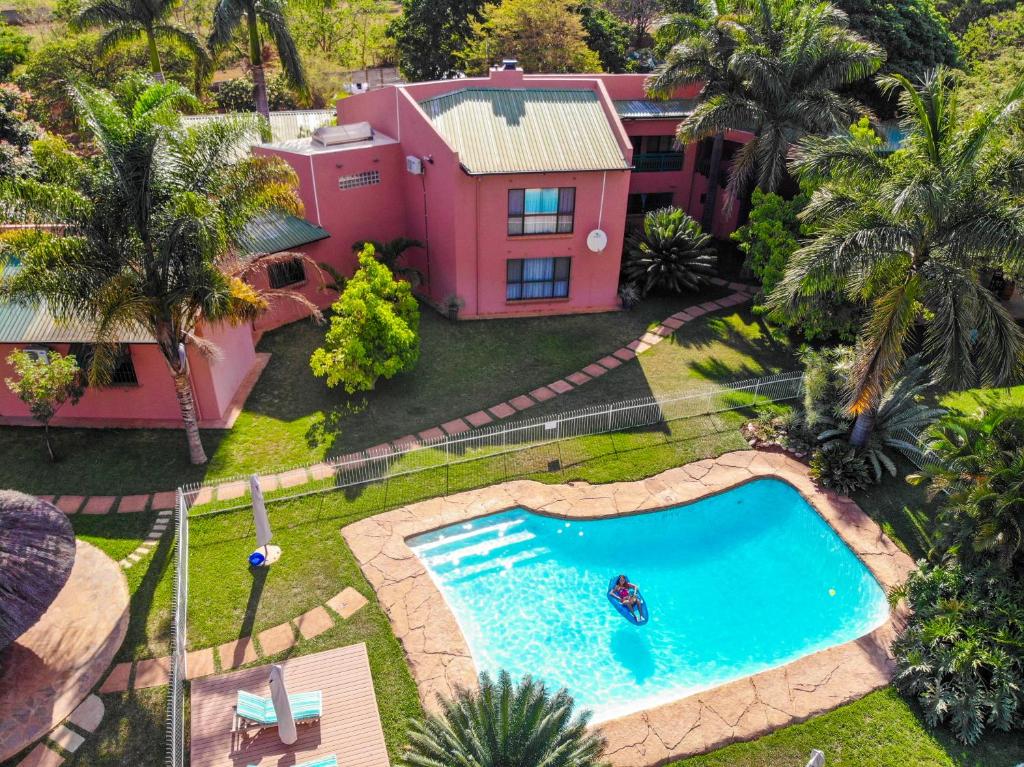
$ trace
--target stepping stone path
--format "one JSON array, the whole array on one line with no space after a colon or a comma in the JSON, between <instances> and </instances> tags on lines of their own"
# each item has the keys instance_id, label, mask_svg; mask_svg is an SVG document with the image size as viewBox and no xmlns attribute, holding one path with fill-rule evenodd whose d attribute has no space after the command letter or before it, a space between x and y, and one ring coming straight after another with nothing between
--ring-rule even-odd
<instances>
[{"instance_id":1,"label":"stepping stone path","mask_svg":"<svg viewBox=\"0 0 1024 767\"><path fill-rule=\"evenodd\" d=\"M118 563L125 571L149 554L163 536L171 522L173 512L170 508L159 512L149 533L142 543L130 554Z\"/></svg>"},{"instance_id":2,"label":"stepping stone path","mask_svg":"<svg viewBox=\"0 0 1024 767\"><path fill-rule=\"evenodd\" d=\"M74 710L65 723L58 725L47 737L46 741L38 743L18 765L18 767L55 767L64 763L64 758L61 751L73 754L81 747L88 735L94 733L100 724L105 713L105 707L102 701L96 694L89 696Z\"/></svg>"}]
</instances>

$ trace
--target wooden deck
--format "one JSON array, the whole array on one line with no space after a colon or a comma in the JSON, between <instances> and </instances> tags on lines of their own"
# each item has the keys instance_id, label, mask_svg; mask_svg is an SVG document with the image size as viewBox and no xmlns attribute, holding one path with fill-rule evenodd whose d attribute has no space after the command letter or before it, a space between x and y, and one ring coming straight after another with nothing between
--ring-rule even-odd
<instances>
[{"instance_id":1,"label":"wooden deck","mask_svg":"<svg viewBox=\"0 0 1024 767\"><path fill-rule=\"evenodd\" d=\"M298 725L298 740L291 746L282 745L275 728L249 730L247 734L231 732L237 691L241 689L269 697L269 665L194 680L191 685L191 767L289 767L334 753L342 767L390 767L365 645L354 645L282 661L288 691L292 693L320 690L323 695L323 716L319 723Z\"/></svg>"}]
</instances>

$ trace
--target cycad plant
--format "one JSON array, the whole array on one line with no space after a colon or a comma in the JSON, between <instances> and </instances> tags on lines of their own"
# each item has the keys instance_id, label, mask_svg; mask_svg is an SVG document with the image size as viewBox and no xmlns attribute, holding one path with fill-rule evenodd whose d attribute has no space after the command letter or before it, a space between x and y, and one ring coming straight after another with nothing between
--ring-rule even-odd
<instances>
[{"instance_id":1,"label":"cycad plant","mask_svg":"<svg viewBox=\"0 0 1024 767\"><path fill-rule=\"evenodd\" d=\"M907 361L902 376L884 392L877 409L874 428L869 440L859 449L871 467L876 483L882 479L883 469L893 476L897 475L897 466L890 451L919 453L917 436L947 412L943 408L935 407L923 401L927 385L927 372L921 363L920 355L916 355ZM819 441L827 443L836 440L849 440L854 423L850 420L842 417L832 420L832 427L818 434ZM838 377L845 380L849 373L848 366L841 366Z\"/></svg>"},{"instance_id":2,"label":"cycad plant","mask_svg":"<svg viewBox=\"0 0 1024 767\"><path fill-rule=\"evenodd\" d=\"M881 50L848 29L846 15L828 3L793 0L761 0L749 3L750 9L729 30L738 43L729 55L728 68L732 81L739 84L703 99L679 127L678 136L682 143L690 143L734 129L751 131L755 138L738 150L733 159L728 187L731 197L741 198L753 182L763 191L777 191L786 177L786 161L791 145L807 134L827 135L847 127L865 108L840 90L875 73L885 57Z\"/></svg>"},{"instance_id":3,"label":"cycad plant","mask_svg":"<svg viewBox=\"0 0 1024 767\"><path fill-rule=\"evenodd\" d=\"M702 231L700 226L694 219L678 208L664 208L649 212L645 215L642 227L628 237L622 265L623 282L635 284L644 296L655 288L679 293L699 290L706 277L714 274L717 261L717 255L710 235Z\"/></svg>"},{"instance_id":4,"label":"cycad plant","mask_svg":"<svg viewBox=\"0 0 1024 767\"><path fill-rule=\"evenodd\" d=\"M423 243L416 239L405 237L398 237L384 242L373 240L361 240L353 243L352 250L356 254L363 252L367 245L371 246L375 258L387 267L395 277L406 280L415 287L423 281L423 275L418 269L408 266L405 260L405 254L410 248L423 248Z\"/></svg>"},{"instance_id":5,"label":"cycad plant","mask_svg":"<svg viewBox=\"0 0 1024 767\"><path fill-rule=\"evenodd\" d=\"M1000 404L996 398L990 398L981 411L968 415L950 415L934 425L925 433L924 440L930 459L921 473L908 477L913 483L926 482L930 498L941 497L944 501L940 519L946 545L966 562L994 561L1004 570L1015 569L1024 576L1024 407Z\"/></svg>"},{"instance_id":6,"label":"cycad plant","mask_svg":"<svg viewBox=\"0 0 1024 767\"><path fill-rule=\"evenodd\" d=\"M248 42L248 56L254 84L255 108L258 113L269 118L269 106L263 57L262 26L269 34L279 57L287 84L301 94L307 94L308 86L305 71L298 49L285 18L284 5L278 0L217 0L209 42L211 49L218 50L226 46L244 20Z\"/></svg>"},{"instance_id":7,"label":"cycad plant","mask_svg":"<svg viewBox=\"0 0 1024 767\"><path fill-rule=\"evenodd\" d=\"M164 81L158 46L159 41L181 45L195 58L198 71L206 70L210 64L209 56L199 39L191 32L174 25L170 20L178 0L90 0L77 12L72 21L72 26L79 29L98 27L106 29L99 42L99 49L102 54L118 45L144 36L150 61L151 75L159 82Z\"/></svg>"},{"instance_id":8,"label":"cycad plant","mask_svg":"<svg viewBox=\"0 0 1024 767\"><path fill-rule=\"evenodd\" d=\"M958 110L950 74L939 68L915 86L899 75L882 79L885 89L898 92L907 146L890 157L881 156L874 141L858 133L806 139L798 146L792 166L798 175L818 185L803 216L814 228L814 237L790 258L785 277L771 297L771 306L783 309L804 297L839 290L869 304L869 314L860 335L848 409L858 420L850 441L861 446L869 439L882 394L902 366L913 326L923 319L924 359L934 382L947 389L1010 384L1024 377L1024 333L978 276L984 265L1018 267L1024 262L1024 223L1017 179L1006 164L1020 153L1008 152L1006 140L1023 111L1024 79L989 110L971 119Z\"/></svg>"},{"instance_id":9,"label":"cycad plant","mask_svg":"<svg viewBox=\"0 0 1024 767\"><path fill-rule=\"evenodd\" d=\"M95 152L86 158L50 146L36 157L43 178L0 181L0 204L11 204L23 220L61 226L14 230L0 239L0 267L17 259L21 265L0 278L0 301L45 302L58 320L76 320L94 328L95 351L89 373L92 383L105 384L117 355L119 335L143 331L152 337L166 360L176 391L193 463L205 462L188 369L188 347L208 355L218 352L198 331L201 324L250 322L267 309L269 300L278 295L302 302L316 317L320 313L300 295L282 291L260 292L243 280L246 275L297 254L244 256L240 238L248 223L270 211L300 213L295 174L280 160L248 156L238 160L236 147L256 130L256 118L235 118L183 129L177 106L194 104L194 98L178 84L152 84L123 93L124 102L105 92L86 88L71 89L78 114L94 143Z\"/></svg>"},{"instance_id":10,"label":"cycad plant","mask_svg":"<svg viewBox=\"0 0 1024 767\"><path fill-rule=\"evenodd\" d=\"M588 713L573 715L574 701L564 689L551 695L540 682L526 677L517 685L512 682L508 672L502 671L495 683L488 674L481 674L477 693L458 689L454 699L441 699L441 713L413 722L409 734L409 744L403 762L412 767L598 767L604 743L600 737L587 731Z\"/></svg>"}]
</instances>

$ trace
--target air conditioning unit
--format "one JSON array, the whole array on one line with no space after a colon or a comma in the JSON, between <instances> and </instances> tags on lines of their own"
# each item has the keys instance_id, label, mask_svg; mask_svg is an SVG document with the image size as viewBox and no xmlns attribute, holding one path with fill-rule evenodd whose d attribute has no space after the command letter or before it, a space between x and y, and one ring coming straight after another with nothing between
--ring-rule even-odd
<instances>
[{"instance_id":1,"label":"air conditioning unit","mask_svg":"<svg viewBox=\"0 0 1024 767\"><path fill-rule=\"evenodd\" d=\"M406 158L406 166L407 172L413 175L422 175L424 171L422 159L413 155L408 155Z\"/></svg>"},{"instance_id":2,"label":"air conditioning unit","mask_svg":"<svg viewBox=\"0 0 1024 767\"><path fill-rule=\"evenodd\" d=\"M43 346L34 346L30 347L25 347L24 352L35 362L48 362L50 357L51 349Z\"/></svg>"}]
</instances>

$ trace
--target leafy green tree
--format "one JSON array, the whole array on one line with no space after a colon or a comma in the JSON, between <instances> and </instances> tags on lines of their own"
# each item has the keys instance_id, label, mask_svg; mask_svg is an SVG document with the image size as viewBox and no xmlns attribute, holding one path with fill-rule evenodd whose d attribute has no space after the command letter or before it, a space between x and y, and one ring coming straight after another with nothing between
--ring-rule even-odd
<instances>
[{"instance_id":1,"label":"leafy green tree","mask_svg":"<svg viewBox=\"0 0 1024 767\"><path fill-rule=\"evenodd\" d=\"M30 47L31 37L14 29L0 20L0 81L7 79L13 71L16 65L24 63L28 58Z\"/></svg>"},{"instance_id":2,"label":"leafy green tree","mask_svg":"<svg viewBox=\"0 0 1024 767\"><path fill-rule=\"evenodd\" d=\"M471 765L478 767L599 767L604 743L600 737L587 731L588 712L573 716L574 700L564 689L551 695L542 684L527 676L517 685L513 684L508 673L503 670L495 683L487 673L480 676L478 692L458 689L453 699L441 699L441 713L428 715L410 725L409 745L402 762L410 767L436 767L440 765Z\"/></svg>"},{"instance_id":3,"label":"leafy green tree","mask_svg":"<svg viewBox=\"0 0 1024 767\"><path fill-rule=\"evenodd\" d=\"M389 26L389 34L395 39L399 60L399 68L403 77L411 81L437 80L456 76L459 66L458 53L472 34L471 22L479 20L485 0L402 0L402 14Z\"/></svg>"},{"instance_id":4,"label":"leafy green tree","mask_svg":"<svg viewBox=\"0 0 1024 767\"><path fill-rule=\"evenodd\" d=\"M662 0L608 0L609 9L627 24L632 30L631 46L635 49L643 48L648 39L648 34L655 22L664 12Z\"/></svg>"},{"instance_id":5,"label":"leafy green tree","mask_svg":"<svg viewBox=\"0 0 1024 767\"><path fill-rule=\"evenodd\" d=\"M700 83L699 101L704 102L716 97L722 97L741 92L741 83L730 64L739 43L736 17L729 13L730 6L726 0L709 0L698 14L675 15L659 31L659 39L668 50L662 63L653 71L646 84L647 92L654 97L670 98L679 88ZM708 178L708 190L717 190L720 186L720 173L724 144L724 130L718 130L713 135ZM717 193L709 192L705 197L700 224L706 232L713 232L715 210L717 206Z\"/></svg>"},{"instance_id":6,"label":"leafy green tree","mask_svg":"<svg viewBox=\"0 0 1024 767\"><path fill-rule=\"evenodd\" d=\"M845 341L852 340L858 327L859 308L838 292L804 298L794 306L788 306L783 310L771 310L766 303L766 299L783 279L789 260L799 247L804 231L798 216L810 199L804 192L788 200L777 194L754 189L748 222L732 233L731 237L746 256L746 263L761 283L762 289L755 301L754 311L768 316L770 320L809 340L836 338Z\"/></svg>"},{"instance_id":7,"label":"leafy green tree","mask_svg":"<svg viewBox=\"0 0 1024 767\"><path fill-rule=\"evenodd\" d=\"M705 233L694 219L678 208L664 208L646 213L641 229L628 236L622 267L623 282L636 284L643 296L653 289L661 289L679 293L686 291L698 292L706 277L714 274L717 263L717 256L710 234Z\"/></svg>"},{"instance_id":8,"label":"leafy green tree","mask_svg":"<svg viewBox=\"0 0 1024 767\"><path fill-rule=\"evenodd\" d=\"M485 74L493 63L497 51L502 56L516 58L524 71L542 73L597 72L601 70L600 59L586 44L586 36L579 14L573 11L569 0L501 0L483 6L479 20L472 21L470 34L457 57L467 74Z\"/></svg>"},{"instance_id":9,"label":"leafy green tree","mask_svg":"<svg viewBox=\"0 0 1024 767\"><path fill-rule=\"evenodd\" d=\"M1024 576L1024 408L1006 404L994 396L987 399L980 411L967 415L951 414L930 428L923 437L931 459L922 472L907 478L913 483L927 483L929 497L942 499L941 519L945 546L969 566L994 562L1003 570L1016 570L1018 577Z\"/></svg>"},{"instance_id":10,"label":"leafy green tree","mask_svg":"<svg viewBox=\"0 0 1024 767\"><path fill-rule=\"evenodd\" d=\"M0 82L0 180L4 177L30 175L33 171L33 165L28 146L42 134L39 128L28 116L28 95L12 84Z\"/></svg>"},{"instance_id":11,"label":"leafy green tree","mask_svg":"<svg viewBox=\"0 0 1024 767\"><path fill-rule=\"evenodd\" d=\"M1018 5L1018 0L937 0L937 6L940 13L949 21L952 31L958 35L963 34L970 24L978 20L1013 8Z\"/></svg>"},{"instance_id":12,"label":"leafy green tree","mask_svg":"<svg viewBox=\"0 0 1024 767\"><path fill-rule=\"evenodd\" d=\"M72 19L72 27L78 29L101 27L107 29L98 41L98 50L103 53L127 41L144 37L149 58L150 72L158 82L163 82L164 78L157 41L170 41L188 50L197 62L197 67L205 71L210 65L209 56L196 35L170 22L177 0L88 0Z\"/></svg>"},{"instance_id":13,"label":"leafy green tree","mask_svg":"<svg viewBox=\"0 0 1024 767\"><path fill-rule=\"evenodd\" d=\"M785 0L765 0L757 5L736 33L742 42L728 60L730 70L740 83L740 88L705 98L679 126L679 141L689 144L734 128L750 130L755 136L734 155L728 188L732 196L742 197L752 182L764 191L777 191L786 177L786 161L791 145L804 135L831 134L848 126L864 110L858 102L839 93L842 89L875 73L884 58L880 48L867 42L847 28L845 14L824 2L792 3Z\"/></svg>"},{"instance_id":14,"label":"leafy green tree","mask_svg":"<svg viewBox=\"0 0 1024 767\"><path fill-rule=\"evenodd\" d=\"M880 397L902 366L912 328L924 316L924 358L936 384L948 388L972 385L1002 385L1018 381L1024 372L1024 334L992 293L979 283L980 265L1019 265L1024 259L1024 228L1014 188L1022 157L1007 152L1002 142L1007 126L1021 110L1024 80L1004 100L970 123L962 120L946 72L939 68L916 87L898 74L882 80L887 88L898 90L904 125L909 131L906 148L887 158L878 154L875 142L856 134L806 138L795 151L793 167L802 179L818 185L802 217L813 226L813 239L791 257L785 278L771 297L772 308L785 308L803 297L841 289L870 301L851 378L850 413L858 417L850 442L863 446L869 438Z\"/></svg>"},{"instance_id":15,"label":"leafy green tree","mask_svg":"<svg viewBox=\"0 0 1024 767\"><path fill-rule=\"evenodd\" d=\"M154 339L169 368L184 423L191 461L205 462L188 367L187 346L207 355L217 350L199 331L200 324L251 322L268 308L268 296L245 282L243 278L295 253L241 259L243 230L252 221L270 211L300 213L295 174L281 160L249 156L239 159L234 148L257 128L255 118L234 118L183 129L177 106L195 104L194 96L178 84L158 84L139 89L137 80L119 96L88 88L71 89L80 120L93 139L93 153L83 159L56 147L37 157L43 178L0 181L0 201L16 208L30 221L61 222L61 229L28 229L9 234L0 245L0 264L17 256L21 267L0 277L0 301L45 301L57 319L85 322L95 328L95 351L89 374L92 382L102 384L108 379L118 351L117 338L122 333L144 331ZM318 317L316 308L293 293L279 295L301 301Z\"/></svg>"},{"instance_id":16,"label":"leafy green tree","mask_svg":"<svg viewBox=\"0 0 1024 767\"><path fill-rule=\"evenodd\" d=\"M50 352L45 359L38 359L17 348L8 356L7 361L13 369L17 378L5 378L6 384L12 393L28 406L31 416L43 426L45 444L51 463L57 460L51 443L49 429L50 421L65 403L77 404L84 391L76 358L71 355L63 356L56 352Z\"/></svg>"},{"instance_id":17,"label":"leafy green tree","mask_svg":"<svg viewBox=\"0 0 1024 767\"><path fill-rule=\"evenodd\" d=\"M936 9L933 0L901 0L895 3L888 0L835 0L835 6L847 14L849 28L885 51L886 59L883 71L887 73L893 72L916 78L938 65L955 65L958 59L956 46L946 21Z\"/></svg>"},{"instance_id":18,"label":"leafy green tree","mask_svg":"<svg viewBox=\"0 0 1024 767\"><path fill-rule=\"evenodd\" d=\"M987 729L1006 732L1020 729L1024 720L1024 587L1020 581L983 569L974 571L954 560L939 564L923 563L909 575L907 581L891 595L894 600L905 598L911 609L905 629L892 645L898 668L893 682L902 693L919 703L929 727L947 726L961 743L975 744Z\"/></svg>"},{"instance_id":19,"label":"leafy green tree","mask_svg":"<svg viewBox=\"0 0 1024 767\"><path fill-rule=\"evenodd\" d=\"M251 77L245 76L224 81L219 84L214 96L218 108L227 112L249 112L256 95L255 84ZM272 111L298 109L299 105L285 78L280 74L267 80L267 99L269 107Z\"/></svg>"},{"instance_id":20,"label":"leafy green tree","mask_svg":"<svg viewBox=\"0 0 1024 767\"><path fill-rule=\"evenodd\" d=\"M599 0L582 0L569 8L578 13L585 32L585 44L592 50L597 53L604 71L614 73L622 73L629 70L630 64L628 55L629 41L629 27L603 6Z\"/></svg>"},{"instance_id":21,"label":"leafy green tree","mask_svg":"<svg viewBox=\"0 0 1024 767\"><path fill-rule=\"evenodd\" d=\"M291 88L303 96L308 95L308 84L302 60L286 19L283 4L278 0L218 0L215 8L211 33L208 42L212 50L219 50L226 46L244 21L248 44L248 60L255 87L255 108L258 113L269 118L269 106L263 56L263 30L268 34L278 55L285 78Z\"/></svg>"},{"instance_id":22,"label":"leafy green tree","mask_svg":"<svg viewBox=\"0 0 1024 767\"><path fill-rule=\"evenodd\" d=\"M333 313L323 347L316 349L311 356L310 365L314 375L325 378L329 388L342 384L348 393L372 390L379 378L390 378L415 367L419 357L419 309L409 282L395 279L388 268L376 258L372 246L366 245L359 257L359 268L346 285L338 300L332 305Z\"/></svg>"},{"instance_id":23,"label":"leafy green tree","mask_svg":"<svg viewBox=\"0 0 1024 767\"><path fill-rule=\"evenodd\" d=\"M1006 50L1024 48L1024 5L1010 10L978 20L970 25L960 39L958 46L962 57L968 65L983 61L990 61L998 57Z\"/></svg>"}]
</instances>

